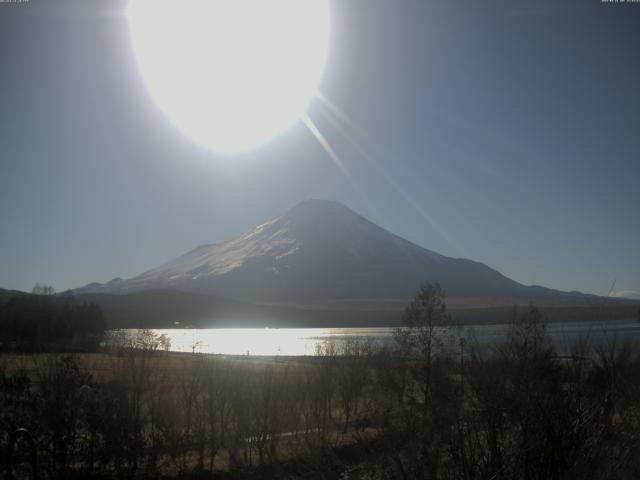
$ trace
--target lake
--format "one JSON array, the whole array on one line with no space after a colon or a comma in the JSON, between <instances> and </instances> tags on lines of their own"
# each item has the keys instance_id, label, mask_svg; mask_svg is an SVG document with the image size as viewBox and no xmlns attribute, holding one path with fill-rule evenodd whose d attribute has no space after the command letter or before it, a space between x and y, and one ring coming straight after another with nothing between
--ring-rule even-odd
<instances>
[{"instance_id":1,"label":"lake","mask_svg":"<svg viewBox=\"0 0 640 480\"><path fill-rule=\"evenodd\" d=\"M331 343L339 347L350 339L373 342L380 345L393 342L394 328L223 328L201 329L159 329L151 331L157 338L163 336L170 351L234 355L291 356L316 355L319 348ZM612 321L607 323L583 322L549 323L548 331L556 348L559 353L567 353L578 339L588 340L592 345L601 345L606 342L622 343L628 341L640 343L640 323L630 321ZM478 325L450 328L440 328L443 350L453 350L458 348L460 337L464 338L466 343L475 343L484 347L498 344L506 338L511 325L499 324L497 325ZM127 342L134 342L140 332L149 332L135 329L110 331L105 343L110 345Z\"/></svg>"}]
</instances>

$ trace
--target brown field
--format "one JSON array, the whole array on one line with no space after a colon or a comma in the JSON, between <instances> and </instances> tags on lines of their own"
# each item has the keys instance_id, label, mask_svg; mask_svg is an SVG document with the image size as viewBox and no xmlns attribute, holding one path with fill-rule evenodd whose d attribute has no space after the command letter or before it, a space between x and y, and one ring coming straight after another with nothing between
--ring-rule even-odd
<instances>
[{"instance_id":1,"label":"brown field","mask_svg":"<svg viewBox=\"0 0 640 480\"><path fill-rule=\"evenodd\" d=\"M392 478L472 479L631 478L640 467L640 354L624 344L610 344L596 349L579 343L571 354L560 357L554 351L538 312L533 308L514 324L510 338L490 351L461 343L459 354L439 356L433 352L439 340L434 325L418 326L397 340L397 349L382 352L359 340L348 341L339 351L330 343L315 357L259 357L169 353L160 350L147 331L138 347L72 355L44 353L0 355L0 448L6 449L12 432L26 427L36 448L40 478L194 478L216 478L225 475L235 478L362 478L377 480ZM30 443L24 440L15 447L14 472L31 471Z\"/></svg>"}]
</instances>

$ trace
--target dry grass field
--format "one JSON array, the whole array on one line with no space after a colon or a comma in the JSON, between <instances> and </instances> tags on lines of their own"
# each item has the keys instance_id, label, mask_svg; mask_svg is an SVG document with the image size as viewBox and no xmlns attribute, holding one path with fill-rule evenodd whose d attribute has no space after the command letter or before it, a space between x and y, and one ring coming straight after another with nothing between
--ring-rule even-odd
<instances>
[{"instance_id":1,"label":"dry grass field","mask_svg":"<svg viewBox=\"0 0 640 480\"><path fill-rule=\"evenodd\" d=\"M168 353L150 332L141 331L135 349L130 346L80 354L50 353L0 354L0 448L7 449L17 429L28 430L12 448L10 471L32 474L35 450L39 478L311 478L432 479L536 479L563 478L630 479L640 471L640 355L624 343L594 347L578 342L570 354L559 356L551 344L542 315L533 307L513 323L508 339L490 349L462 343L458 354L437 355L438 331L435 323L409 323L407 329L397 333L395 348L385 351L354 338L339 347L329 343L312 357L263 357Z\"/></svg>"}]
</instances>

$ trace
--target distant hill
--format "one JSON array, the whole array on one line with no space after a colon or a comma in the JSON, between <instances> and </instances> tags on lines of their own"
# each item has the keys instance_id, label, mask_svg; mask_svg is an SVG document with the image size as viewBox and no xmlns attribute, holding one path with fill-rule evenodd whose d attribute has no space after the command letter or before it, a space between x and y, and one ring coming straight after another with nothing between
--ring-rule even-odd
<instances>
[{"instance_id":1,"label":"distant hill","mask_svg":"<svg viewBox=\"0 0 640 480\"><path fill-rule=\"evenodd\" d=\"M7 301L11 298L17 296L25 295L29 295L28 293L16 290L12 290L2 289L0 287L0 303L3 303Z\"/></svg>"},{"instance_id":2,"label":"distant hill","mask_svg":"<svg viewBox=\"0 0 640 480\"><path fill-rule=\"evenodd\" d=\"M404 303L384 304L338 303L305 307L256 305L218 297L177 291L155 290L120 295L106 294L78 294L76 301L92 301L98 304L103 311L109 328L166 328L259 327L351 327L400 326ZM636 318L639 304L612 301L590 306L559 306L548 302L541 305L543 311L550 321L606 321ZM485 306L481 308L470 308L454 302L451 312L455 321L465 324L507 323L513 319L514 306Z\"/></svg>"},{"instance_id":3,"label":"distant hill","mask_svg":"<svg viewBox=\"0 0 640 480\"><path fill-rule=\"evenodd\" d=\"M76 295L77 301L93 301L101 307L110 328L172 328L241 327L309 327L394 325L399 323L401 312L397 310L371 310L347 311L339 309L324 309L278 306L256 305L223 298L200 294L168 290L152 290L121 295L88 293Z\"/></svg>"},{"instance_id":4,"label":"distant hill","mask_svg":"<svg viewBox=\"0 0 640 480\"><path fill-rule=\"evenodd\" d=\"M95 302L103 311L108 328L186 328L241 327L350 327L399 326L406 301L398 299L357 300L338 300L314 305L298 306L270 306L253 304L216 296L170 290L151 290L125 294L86 293L73 295L76 303ZM636 302L596 297L600 299L589 304L558 302L550 299L537 302L550 321L606 321L637 318L640 303ZM513 305L524 305L528 303L514 299L483 297L481 302L478 298L452 298L447 301L455 321L465 324L482 324L510 322L514 313ZM0 306L12 297L30 295L22 291L0 289Z\"/></svg>"},{"instance_id":5,"label":"distant hill","mask_svg":"<svg viewBox=\"0 0 640 480\"><path fill-rule=\"evenodd\" d=\"M75 293L122 294L155 290L172 290L231 298L246 302L265 304L284 304L297 306L320 305L335 301L375 301L387 299L403 302L412 297L419 285L424 281L441 282L450 298L476 299L481 304L485 298L504 299L506 306L514 303L550 301L570 305L587 304L597 297L574 292L562 292L538 286L526 286L510 279L486 265L472 260L448 257L414 244L376 225L337 201L309 200L299 204L281 216L274 218L231 241L199 247L163 265L129 279L115 279L105 284L93 283L79 289Z\"/></svg>"}]
</instances>

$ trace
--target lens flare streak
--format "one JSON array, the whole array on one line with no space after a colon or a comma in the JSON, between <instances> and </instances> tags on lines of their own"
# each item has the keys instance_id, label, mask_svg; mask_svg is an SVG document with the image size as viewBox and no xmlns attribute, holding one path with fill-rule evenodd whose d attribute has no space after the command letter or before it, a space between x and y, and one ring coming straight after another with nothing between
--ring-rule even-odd
<instances>
[{"instance_id":1,"label":"lens flare streak","mask_svg":"<svg viewBox=\"0 0 640 480\"><path fill-rule=\"evenodd\" d=\"M369 136L349 118L347 114L322 93L318 91L316 96L326 108L319 111L341 135L355 148L357 152L371 164L376 172L402 197L404 201L420 214L443 239L460 252L466 251L463 246L449 235L445 228L400 186L382 167L375 157L376 153L371 154L355 137L357 136L363 138L369 143L373 143ZM372 150L377 150L373 145Z\"/></svg>"}]
</instances>

